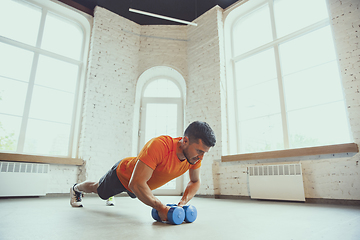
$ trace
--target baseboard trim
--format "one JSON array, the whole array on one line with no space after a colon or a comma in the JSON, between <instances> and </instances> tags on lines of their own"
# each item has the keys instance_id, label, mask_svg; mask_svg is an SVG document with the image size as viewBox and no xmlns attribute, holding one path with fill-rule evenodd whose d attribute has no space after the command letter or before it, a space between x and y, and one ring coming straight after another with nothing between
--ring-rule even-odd
<instances>
[{"instance_id":1,"label":"baseboard trim","mask_svg":"<svg viewBox=\"0 0 360 240\"><path fill-rule=\"evenodd\" d=\"M360 206L360 200L337 199L316 198L306 198L304 203L321 204L344 205L351 206ZM257 201L278 201L276 200L263 200L253 199L252 200L250 196L227 195L206 195L198 194L194 197L205 198L226 199L250 200ZM286 201L278 200L284 202L288 202L290 201Z\"/></svg>"},{"instance_id":2,"label":"baseboard trim","mask_svg":"<svg viewBox=\"0 0 360 240\"><path fill-rule=\"evenodd\" d=\"M306 203L326 204L344 205L359 206L360 206L360 200L356 200L340 199L335 199L317 198L306 198Z\"/></svg>"},{"instance_id":3,"label":"baseboard trim","mask_svg":"<svg viewBox=\"0 0 360 240\"><path fill-rule=\"evenodd\" d=\"M195 197L203 198L207 198L224 199L233 199L246 200L250 200L252 199L248 196L232 195L208 195L196 194Z\"/></svg>"}]
</instances>

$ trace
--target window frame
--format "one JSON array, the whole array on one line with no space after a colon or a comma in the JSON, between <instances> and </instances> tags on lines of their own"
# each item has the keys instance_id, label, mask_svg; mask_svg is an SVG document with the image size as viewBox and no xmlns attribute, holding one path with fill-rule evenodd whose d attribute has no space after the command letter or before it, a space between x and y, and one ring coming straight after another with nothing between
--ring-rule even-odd
<instances>
[{"instance_id":1,"label":"window frame","mask_svg":"<svg viewBox=\"0 0 360 240\"><path fill-rule=\"evenodd\" d=\"M159 76L149 79L145 84L142 89L141 99L140 112L140 124L139 137L138 152L141 152L140 151L145 144L145 134L141 133L146 131L145 121L146 115L146 108L147 104L153 104L151 103L160 104L166 104L168 103L177 104L178 108L177 107L177 112L178 116L180 116L178 125L177 130L178 135L181 136L183 130L182 127L184 124L183 120L184 118L184 108L183 104L184 98L179 83L168 77L159 75ZM180 97L144 97L144 93L148 85L159 79L165 79L170 81L175 84L177 88L178 88L181 95Z\"/></svg>"},{"instance_id":2,"label":"window frame","mask_svg":"<svg viewBox=\"0 0 360 240\"><path fill-rule=\"evenodd\" d=\"M19 135L17 148L15 152L11 151L2 151L4 154L11 155L14 161L20 161L23 159L35 159L31 156L37 157L43 161L47 161L41 156L45 156L49 158L60 158L62 164L67 161L72 164L72 159L78 160L78 147L80 135L82 108L84 98L83 94L85 86L85 79L88 61L91 28L92 26L92 17L62 3L58 2L35 0L20 0L26 4L35 5L41 9L41 18L36 45L33 46L4 37L0 35L0 42L11 46L30 51L34 54L27 90L27 94L25 102L24 112L21 118L22 118L21 129ZM71 123L68 150L68 156L55 156L44 154L34 154L24 153L23 149L25 140L26 128L24 127L29 119L30 103L35 81L35 73L38 66L38 61L40 55L41 55L76 65L78 68L77 81L75 90ZM74 23L83 33L82 47L79 60L77 60L48 51L40 48L41 41L45 25L46 17L48 13L54 14L70 22Z\"/></svg>"},{"instance_id":3,"label":"window frame","mask_svg":"<svg viewBox=\"0 0 360 240\"><path fill-rule=\"evenodd\" d=\"M289 150L289 140L287 116L285 101L285 96L283 82L283 78L280 65L279 45L297 38L309 33L320 29L324 27L331 26L330 17L324 19L291 33L277 39L274 11L274 0L252 0L237 5L229 9L225 12L224 31L225 53L225 58L226 80L225 79L227 110L226 108L227 122L222 125L228 129L226 136L226 142L223 149L223 155L230 155L234 154L239 155L253 153L241 153L241 143L239 137L240 135L238 123L239 118L236 93L236 70L235 66L236 62L267 50L272 49L274 50L278 86L280 101L280 111L282 122L284 149L282 150ZM272 41L256 48L252 49L237 56L234 56L234 45L232 29L239 20L254 11L264 6L265 5L269 6L273 39ZM348 130L350 133L350 138L352 138L348 119ZM236 141L230 141L230 139L236 139ZM236 131L231 131L232 128Z\"/></svg>"}]
</instances>

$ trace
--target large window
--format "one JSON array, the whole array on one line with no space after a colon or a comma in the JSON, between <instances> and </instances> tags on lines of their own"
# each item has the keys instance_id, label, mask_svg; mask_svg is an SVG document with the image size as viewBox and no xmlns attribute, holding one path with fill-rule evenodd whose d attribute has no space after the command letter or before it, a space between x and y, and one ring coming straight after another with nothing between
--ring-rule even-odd
<instances>
[{"instance_id":1,"label":"large window","mask_svg":"<svg viewBox=\"0 0 360 240\"><path fill-rule=\"evenodd\" d=\"M141 129L140 147L141 147L152 138L162 135L168 135L174 137L182 136L182 120L183 116L182 97L181 92L174 82L168 79L159 78L148 82L145 88L142 99L141 112L142 117L141 122L142 122Z\"/></svg>"},{"instance_id":2,"label":"large window","mask_svg":"<svg viewBox=\"0 0 360 240\"><path fill-rule=\"evenodd\" d=\"M233 10L225 23L226 50L227 62L229 119L229 154L256 152L335 144L350 142L351 139L343 93L331 28L325 0L252 0Z\"/></svg>"},{"instance_id":3,"label":"large window","mask_svg":"<svg viewBox=\"0 0 360 240\"><path fill-rule=\"evenodd\" d=\"M75 142L76 117L81 79L83 79L86 60L86 45L88 42L89 26L83 26L84 21L80 23L74 20L75 13L71 10L49 1L46 5L39 4L37 1L3 0L0 9L0 133L0 151L9 152L70 157L74 155L73 146ZM78 18L86 19L79 14ZM67 14L72 11L72 15Z\"/></svg>"}]
</instances>

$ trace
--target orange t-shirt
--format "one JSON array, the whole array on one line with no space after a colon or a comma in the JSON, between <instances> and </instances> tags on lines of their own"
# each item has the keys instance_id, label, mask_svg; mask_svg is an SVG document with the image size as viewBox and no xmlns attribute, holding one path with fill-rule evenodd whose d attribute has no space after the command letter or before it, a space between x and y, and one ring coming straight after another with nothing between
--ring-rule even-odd
<instances>
[{"instance_id":1,"label":"orange t-shirt","mask_svg":"<svg viewBox=\"0 0 360 240\"><path fill-rule=\"evenodd\" d=\"M131 157L125 158L121 161L116 170L118 178L127 190L131 191L128 186L132 173L137 162L139 159L141 161L154 170L153 174L147 183L151 190L158 188L175 178L180 176L190 169L198 169L201 165L201 161L199 161L194 165L189 164L186 160L180 161L177 156L176 153L177 144L181 138L173 138L169 136L159 136L161 137L154 138L147 142L137 157Z\"/></svg>"}]
</instances>

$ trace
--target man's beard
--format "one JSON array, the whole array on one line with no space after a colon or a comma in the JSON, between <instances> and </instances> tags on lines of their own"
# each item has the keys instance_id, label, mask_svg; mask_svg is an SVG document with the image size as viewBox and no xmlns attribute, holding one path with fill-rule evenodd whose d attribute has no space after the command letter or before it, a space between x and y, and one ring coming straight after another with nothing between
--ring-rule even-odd
<instances>
[{"instance_id":1,"label":"man's beard","mask_svg":"<svg viewBox=\"0 0 360 240\"><path fill-rule=\"evenodd\" d=\"M195 163L191 163L189 158L183 149L183 153L188 163L192 165L195 165L196 161Z\"/></svg>"}]
</instances>

